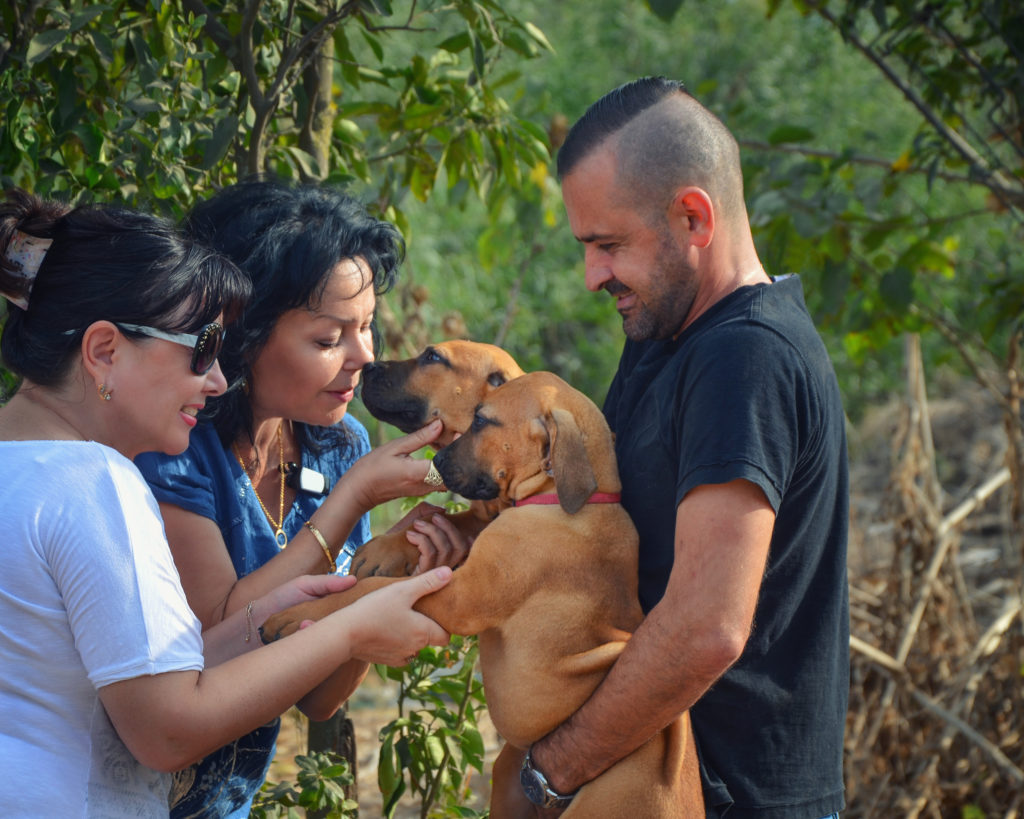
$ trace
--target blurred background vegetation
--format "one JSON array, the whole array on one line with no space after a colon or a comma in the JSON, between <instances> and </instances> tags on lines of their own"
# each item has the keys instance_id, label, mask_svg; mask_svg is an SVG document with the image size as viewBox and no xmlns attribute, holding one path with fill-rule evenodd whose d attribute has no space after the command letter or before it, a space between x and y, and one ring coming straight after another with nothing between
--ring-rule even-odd
<instances>
[{"instance_id":1,"label":"blurred background vegetation","mask_svg":"<svg viewBox=\"0 0 1024 819\"><path fill-rule=\"evenodd\" d=\"M732 128L743 148L748 205L759 251L770 273L797 272L836 367L852 425L899 394L915 412L927 398L982 394L1004 439L987 471L1005 469L1005 573L1020 580L1024 540L1024 369L1021 358L1024 305L1024 7L1016 0L596 0L581 3L500 0L25 0L0 7L0 183L79 201L121 201L177 216L213 189L258 171L346 185L402 228L410 248L401 283L380 305L386 357L410 356L427 343L456 335L502 344L528 369L552 369L601 403L623 340L611 300L584 291L581 252L566 226L551 159L566 129L601 93L647 73L679 78ZM971 494L973 487L934 488L935 462L928 431L907 423L893 448L932 453L892 483L906 528L928 523L888 588L894 607L879 623L932 594L938 571L917 588L908 580L949 535L942 509ZM902 726L891 687L861 709ZM1008 732L1015 804L1023 800L1019 733ZM905 647L879 665L903 672L920 617L906 630ZM864 781L889 782L884 761ZM1017 645L1015 683L1018 703L1023 650ZM905 815L941 815L918 806Z\"/></svg>"},{"instance_id":2,"label":"blurred background vegetation","mask_svg":"<svg viewBox=\"0 0 1024 819\"><path fill-rule=\"evenodd\" d=\"M403 290L389 300L388 354L403 354L439 337L461 334L506 345L528 367L554 369L600 402L622 340L609 303L582 290L581 256L566 228L549 159L567 125L604 91L643 74L680 78L735 131L744 146L749 206L762 256L771 273L799 272L838 369L852 417L898 385L903 357L894 340L907 330L922 331L927 364L977 372L1008 393L1005 375L1024 304L1019 244L1021 224L1021 65L1024 19L1017 4L984 0L945 2L784 2L776 0L544 3L533 0L292 0L288 1L28 0L0 10L0 181L79 200L116 198L177 215L214 187L259 171L344 183L402 226L410 243Z\"/></svg>"}]
</instances>

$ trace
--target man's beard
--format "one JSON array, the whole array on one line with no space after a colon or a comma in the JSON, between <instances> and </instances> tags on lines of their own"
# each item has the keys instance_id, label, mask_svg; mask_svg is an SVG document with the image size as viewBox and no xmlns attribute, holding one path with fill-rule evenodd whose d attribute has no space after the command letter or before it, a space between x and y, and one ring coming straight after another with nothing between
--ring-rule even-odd
<instances>
[{"instance_id":1,"label":"man's beard","mask_svg":"<svg viewBox=\"0 0 1024 819\"><path fill-rule=\"evenodd\" d=\"M692 307L697 288L696 271L671 244L663 242L661 247L663 262L652 273L646 301L642 301L637 293L636 304L628 314L623 314L623 333L632 341L658 340L670 338L678 333ZM614 280L604 288L613 296L629 288Z\"/></svg>"}]
</instances>

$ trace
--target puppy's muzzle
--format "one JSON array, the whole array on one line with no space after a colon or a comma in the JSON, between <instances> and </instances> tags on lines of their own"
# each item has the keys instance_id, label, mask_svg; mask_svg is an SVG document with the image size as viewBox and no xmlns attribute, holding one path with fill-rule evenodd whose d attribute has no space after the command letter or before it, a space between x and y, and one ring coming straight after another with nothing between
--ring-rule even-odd
<instances>
[{"instance_id":1,"label":"puppy's muzzle","mask_svg":"<svg viewBox=\"0 0 1024 819\"><path fill-rule=\"evenodd\" d=\"M463 453L464 448L460 444L469 438L460 438L436 454L433 461L444 480L444 485L450 490L470 500L491 500L498 497L500 488L487 471L483 469L470 458L469 453Z\"/></svg>"}]
</instances>

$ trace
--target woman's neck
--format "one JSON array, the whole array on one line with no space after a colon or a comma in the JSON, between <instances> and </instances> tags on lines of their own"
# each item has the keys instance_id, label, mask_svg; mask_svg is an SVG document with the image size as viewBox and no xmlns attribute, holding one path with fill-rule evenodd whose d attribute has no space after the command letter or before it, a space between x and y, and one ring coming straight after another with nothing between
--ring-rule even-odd
<instances>
[{"instance_id":1,"label":"woman's neck","mask_svg":"<svg viewBox=\"0 0 1024 819\"><path fill-rule=\"evenodd\" d=\"M69 402L52 389L24 382L19 390L0 411L0 440L95 440L100 436L90 433L91 424L88 413L83 413L77 403L73 409Z\"/></svg>"},{"instance_id":2,"label":"woman's neck","mask_svg":"<svg viewBox=\"0 0 1024 819\"><path fill-rule=\"evenodd\" d=\"M297 451L291 422L282 418L265 418L256 420L254 428L255 443L249 441L244 433L234 441L233 447L237 456L245 463L246 471L257 481L269 472L277 475L281 461L297 460L293 456Z\"/></svg>"}]
</instances>

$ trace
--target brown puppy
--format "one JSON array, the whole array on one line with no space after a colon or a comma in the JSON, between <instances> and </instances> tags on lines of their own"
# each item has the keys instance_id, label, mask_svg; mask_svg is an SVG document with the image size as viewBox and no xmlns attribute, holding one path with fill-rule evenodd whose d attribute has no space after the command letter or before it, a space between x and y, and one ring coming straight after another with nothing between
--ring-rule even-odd
<instances>
[{"instance_id":1,"label":"brown puppy","mask_svg":"<svg viewBox=\"0 0 1024 819\"><path fill-rule=\"evenodd\" d=\"M374 417L409 433L439 418L445 427L434 446L444 447L469 428L475 408L496 387L524 373L515 360L501 348L489 344L460 340L453 340L429 346L415 358L371 363L363 368L361 395L364 405ZM411 575L419 561L419 551L406 538L404 529L374 537L355 552L350 572L358 577ZM448 520L465 535L473 537L496 516L500 508L500 503L475 501L468 511L449 515Z\"/></svg>"},{"instance_id":2,"label":"brown puppy","mask_svg":"<svg viewBox=\"0 0 1024 819\"><path fill-rule=\"evenodd\" d=\"M494 766L491 819L532 816L532 810L517 781L524 750L561 723L583 704L600 683L643 618L637 598L637 534L631 520L617 500L620 485L610 432L600 411L591 401L551 373L532 373L513 380L490 393L478 409L468 432L439 453L434 462L450 488L472 499L499 499L510 504L479 535L469 556L446 587L419 600L415 607L455 634L479 634L481 665L489 711L497 730L507 741ZM687 713L579 791L564 815L568 819L703 818L704 812L696 753ZM369 577L351 590L307 603L269 618L261 630L267 640L292 633L304 619L317 619L394 579Z\"/></svg>"}]
</instances>

